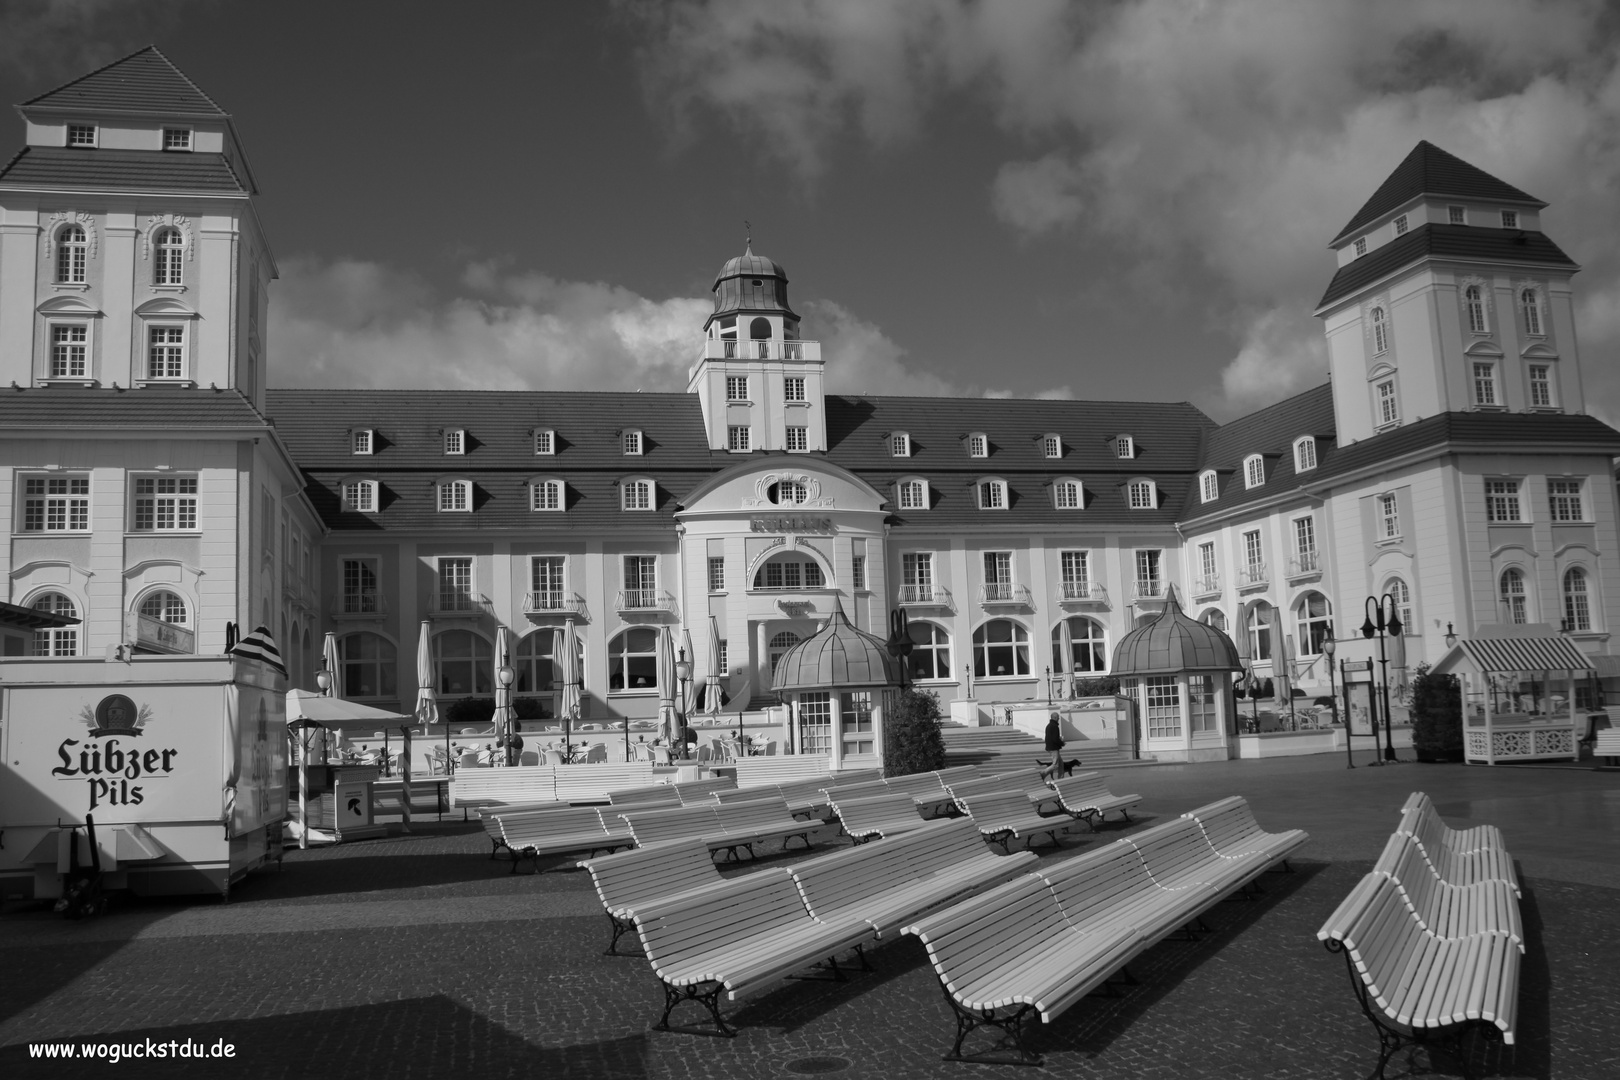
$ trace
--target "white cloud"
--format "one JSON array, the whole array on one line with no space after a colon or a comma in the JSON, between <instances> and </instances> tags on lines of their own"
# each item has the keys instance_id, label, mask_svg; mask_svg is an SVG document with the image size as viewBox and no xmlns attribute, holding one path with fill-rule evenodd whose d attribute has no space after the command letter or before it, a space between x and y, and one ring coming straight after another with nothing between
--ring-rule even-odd
<instances>
[{"instance_id":1,"label":"white cloud","mask_svg":"<svg viewBox=\"0 0 1620 1080\"><path fill-rule=\"evenodd\" d=\"M100 67L164 35L182 16L180 3L133 4L116 0L8 0L0 6L0 61L14 77L41 86L39 92Z\"/></svg>"},{"instance_id":2,"label":"white cloud","mask_svg":"<svg viewBox=\"0 0 1620 1080\"><path fill-rule=\"evenodd\" d=\"M1083 211L1084 203L1080 196L1080 170L1068 159L1056 153L1033 161L1004 163L993 182L992 203L996 215L1010 225L1028 234L1039 234L1073 223Z\"/></svg>"},{"instance_id":3,"label":"white cloud","mask_svg":"<svg viewBox=\"0 0 1620 1080\"><path fill-rule=\"evenodd\" d=\"M1327 380L1327 354L1325 342L1320 333L1300 334L1291 312L1273 309L1261 313L1250 320L1243 332L1243 344L1237 355L1222 373L1222 386L1226 399L1224 409L1218 407L1213 411L1240 413L1289 396Z\"/></svg>"}]
</instances>

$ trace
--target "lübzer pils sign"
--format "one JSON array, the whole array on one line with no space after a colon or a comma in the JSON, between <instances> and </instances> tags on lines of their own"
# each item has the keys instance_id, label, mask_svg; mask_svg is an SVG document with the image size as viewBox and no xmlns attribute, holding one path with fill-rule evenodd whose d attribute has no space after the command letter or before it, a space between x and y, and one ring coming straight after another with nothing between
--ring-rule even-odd
<instances>
[{"instance_id":1,"label":"l\u00fcbzer pils sign","mask_svg":"<svg viewBox=\"0 0 1620 1080\"><path fill-rule=\"evenodd\" d=\"M60 763L49 771L54 778L87 784L89 812L103 806L139 806L147 800L146 787L152 782L173 776L181 749L137 742L145 733L145 726L152 717L151 707L138 705L125 694L115 693L104 696L96 706L83 705L78 718L89 728L86 738L62 738L55 752Z\"/></svg>"}]
</instances>

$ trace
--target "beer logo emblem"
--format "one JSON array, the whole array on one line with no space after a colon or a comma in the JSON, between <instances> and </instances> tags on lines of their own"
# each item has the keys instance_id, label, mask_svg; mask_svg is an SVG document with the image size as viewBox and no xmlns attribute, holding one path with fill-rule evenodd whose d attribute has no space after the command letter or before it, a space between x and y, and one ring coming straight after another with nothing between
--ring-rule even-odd
<instances>
[{"instance_id":1,"label":"beer logo emblem","mask_svg":"<svg viewBox=\"0 0 1620 1080\"><path fill-rule=\"evenodd\" d=\"M90 727L91 736L106 736L110 735L139 736L145 723L151 718L151 709L147 706L138 707L129 696L114 693L103 698L92 711L88 705L81 710L80 718Z\"/></svg>"}]
</instances>

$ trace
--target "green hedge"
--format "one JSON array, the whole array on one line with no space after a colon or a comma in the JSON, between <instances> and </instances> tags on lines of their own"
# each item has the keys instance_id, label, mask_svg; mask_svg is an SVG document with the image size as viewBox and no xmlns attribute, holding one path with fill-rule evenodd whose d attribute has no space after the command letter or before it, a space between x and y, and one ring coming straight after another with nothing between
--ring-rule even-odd
<instances>
[{"instance_id":1,"label":"green hedge","mask_svg":"<svg viewBox=\"0 0 1620 1080\"><path fill-rule=\"evenodd\" d=\"M942 711L936 693L907 688L897 694L895 707L884 722L885 742L885 776L898 776L937 770L945 767L945 747L941 730Z\"/></svg>"}]
</instances>

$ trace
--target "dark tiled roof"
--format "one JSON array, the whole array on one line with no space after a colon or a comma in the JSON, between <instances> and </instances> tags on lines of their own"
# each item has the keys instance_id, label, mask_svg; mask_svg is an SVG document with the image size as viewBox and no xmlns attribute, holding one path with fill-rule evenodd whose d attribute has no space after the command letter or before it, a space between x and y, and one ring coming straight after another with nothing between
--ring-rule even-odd
<instances>
[{"instance_id":1,"label":"dark tiled roof","mask_svg":"<svg viewBox=\"0 0 1620 1080\"><path fill-rule=\"evenodd\" d=\"M245 194L250 193L222 154L26 146L0 170L0 186L117 190L182 194L191 192Z\"/></svg>"},{"instance_id":2,"label":"dark tiled roof","mask_svg":"<svg viewBox=\"0 0 1620 1080\"><path fill-rule=\"evenodd\" d=\"M1199 516L1295 488L1299 482L1292 451L1294 440L1307 434L1316 437L1319 471L1324 451L1331 447L1337 435L1331 385L1325 384L1226 424L1210 433L1201 454L1200 470L1212 468L1218 472L1220 497L1204 504L1197 483L1189 488L1183 517ZM1243 459L1257 452L1265 458L1265 484L1253 489L1244 488L1241 466Z\"/></svg>"},{"instance_id":3,"label":"dark tiled roof","mask_svg":"<svg viewBox=\"0 0 1620 1080\"><path fill-rule=\"evenodd\" d=\"M267 422L244 396L234 390L214 390L160 387L120 390L108 388L42 387L14 389L0 388L0 431L81 426L125 428L138 427L172 429L267 427Z\"/></svg>"},{"instance_id":4,"label":"dark tiled roof","mask_svg":"<svg viewBox=\"0 0 1620 1080\"><path fill-rule=\"evenodd\" d=\"M1472 200L1495 201L1543 206L1548 205L1426 141L1420 141L1334 239L1329 246L1335 246L1349 235L1412 200L1424 195Z\"/></svg>"},{"instance_id":5,"label":"dark tiled roof","mask_svg":"<svg viewBox=\"0 0 1620 1080\"><path fill-rule=\"evenodd\" d=\"M1423 224L1406 234L1339 268L1318 304L1320 308L1373 282L1420 258L1429 257L1500 262L1533 263L1577 268L1577 264L1542 232L1443 224Z\"/></svg>"},{"instance_id":6,"label":"dark tiled roof","mask_svg":"<svg viewBox=\"0 0 1620 1080\"><path fill-rule=\"evenodd\" d=\"M19 108L64 111L81 111L88 116L98 113L152 113L178 116L225 118L227 114L174 65L154 46L149 46L24 103Z\"/></svg>"}]
</instances>

